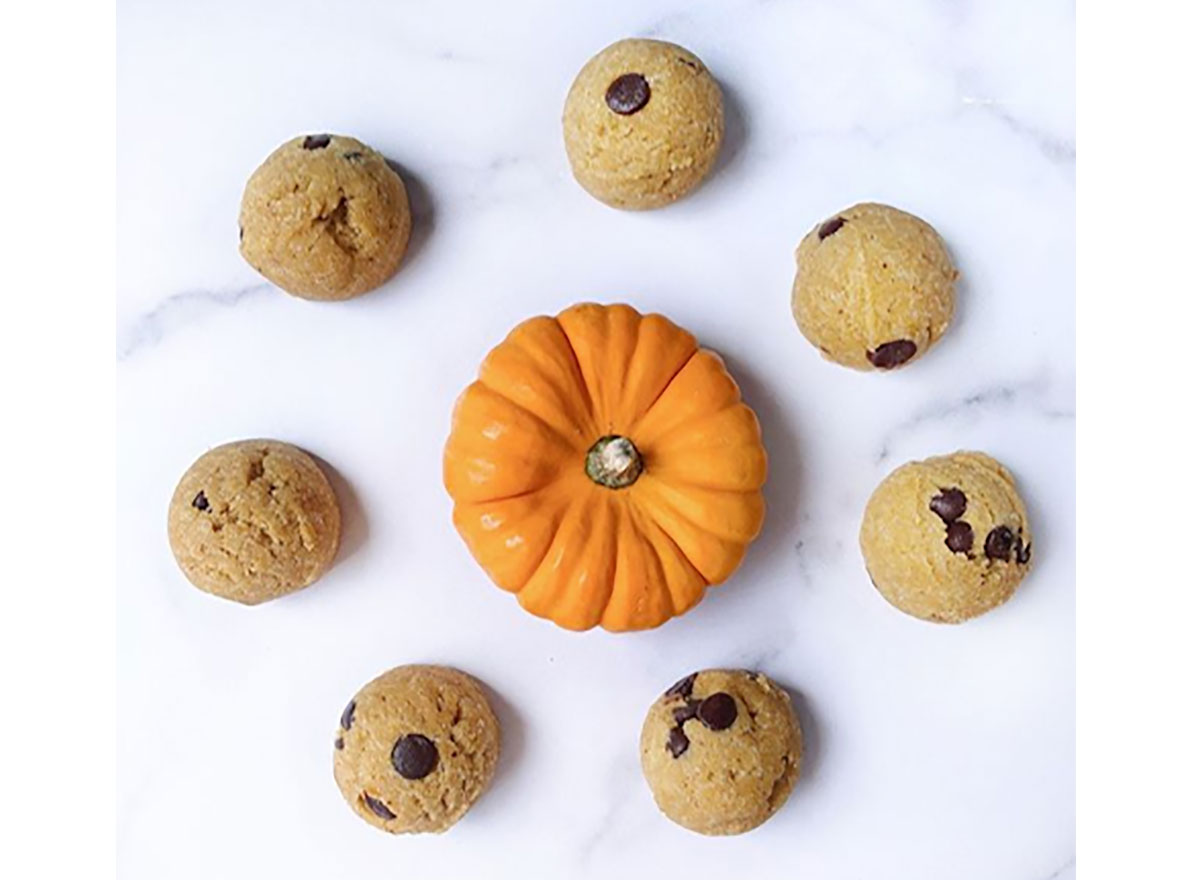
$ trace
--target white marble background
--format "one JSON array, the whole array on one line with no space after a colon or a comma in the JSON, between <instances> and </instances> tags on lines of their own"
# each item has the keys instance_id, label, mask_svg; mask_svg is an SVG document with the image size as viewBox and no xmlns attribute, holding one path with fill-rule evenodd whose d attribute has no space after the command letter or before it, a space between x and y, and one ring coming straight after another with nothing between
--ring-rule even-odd
<instances>
[{"instance_id":1,"label":"white marble background","mask_svg":"<svg viewBox=\"0 0 1200 880\"><path fill-rule=\"evenodd\" d=\"M127 878L739 877L1047 880L1074 877L1074 12L1071 2L916 0L505 2L121 2L118 15L119 817L120 874ZM648 634L569 634L523 613L477 569L452 529L439 463L452 403L486 351L518 320L590 298L664 312L724 354L761 419L771 460L768 524L738 575L685 617ZM1034 572L1008 606L960 628L925 625L895 612L870 588L855 542L861 509L874 484L902 461L965 447L989 450L1016 471L1036 528ZM419 219L409 262L386 288L350 304L312 305L272 290L238 258L236 214L243 180L278 141L324 130L355 134L406 167ZM165 540L165 506L178 475L208 446L253 435L279 437L310 449L335 469L349 527L339 564L318 586L267 606L245 609L193 591L175 568ZM380 670L413 660L451 663L483 677L494 690L506 738L496 785L458 827L442 837L390 838L361 823L342 802L330 774L333 727L348 696ZM576 70L597 49L628 34L664 37L696 50L720 79L729 101L729 141L717 175L691 199L650 215L619 214L589 199L570 178L558 130L562 99ZM890 202L930 219L947 237L964 275L957 324L929 357L894 375L861 375L822 362L794 328L788 305L794 244L819 218L865 198ZM703 839L675 827L657 813L637 767L637 737L645 707L684 672L725 664L761 667L797 693L810 750L803 778L787 806L763 828L737 839Z\"/></svg>"}]
</instances>

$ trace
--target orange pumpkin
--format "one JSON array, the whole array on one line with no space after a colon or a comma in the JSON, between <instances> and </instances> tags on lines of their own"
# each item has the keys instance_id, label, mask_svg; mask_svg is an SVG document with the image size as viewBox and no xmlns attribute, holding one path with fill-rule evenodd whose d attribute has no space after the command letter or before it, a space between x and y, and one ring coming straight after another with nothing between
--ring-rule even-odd
<instances>
[{"instance_id":1,"label":"orange pumpkin","mask_svg":"<svg viewBox=\"0 0 1200 880\"><path fill-rule=\"evenodd\" d=\"M696 605L707 588L731 576L762 526L766 459L758 422L717 354L698 347L693 336L660 315L642 315L629 306L581 304L552 317L537 317L520 324L485 358L478 377L457 400L444 456L444 483L454 502L454 522L475 558L497 585L516 594L524 609L574 631L601 625L612 632L652 628Z\"/></svg>"}]
</instances>

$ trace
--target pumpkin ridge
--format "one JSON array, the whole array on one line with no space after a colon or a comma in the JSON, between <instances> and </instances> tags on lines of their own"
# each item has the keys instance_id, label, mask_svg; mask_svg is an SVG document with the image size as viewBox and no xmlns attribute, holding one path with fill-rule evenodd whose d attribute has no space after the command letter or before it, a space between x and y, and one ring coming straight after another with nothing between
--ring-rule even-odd
<instances>
[{"instance_id":1,"label":"pumpkin ridge","mask_svg":"<svg viewBox=\"0 0 1200 880\"><path fill-rule=\"evenodd\" d=\"M454 498L455 506L470 506L495 503L511 500L546 491L558 485L571 475L568 473L564 473L549 482L537 487L510 494L472 500L461 500Z\"/></svg>"},{"instance_id":2,"label":"pumpkin ridge","mask_svg":"<svg viewBox=\"0 0 1200 880\"><path fill-rule=\"evenodd\" d=\"M747 405L740 399L724 407L706 412L698 413L673 425L669 431L664 432L664 436L668 436L679 431L693 427L696 423L708 420L739 406ZM645 449L647 457L651 457L657 453L652 451L663 445L663 440L659 438L638 446L639 449ZM629 431L630 438L637 444L636 433L638 425Z\"/></svg>"},{"instance_id":3,"label":"pumpkin ridge","mask_svg":"<svg viewBox=\"0 0 1200 880\"><path fill-rule=\"evenodd\" d=\"M680 374L703 349L697 347L691 354L672 374L670 378L659 391L651 402L644 407L641 413L634 421L629 430L630 435L636 430L638 426L664 395L675 381Z\"/></svg>"},{"instance_id":4,"label":"pumpkin ridge","mask_svg":"<svg viewBox=\"0 0 1200 880\"><path fill-rule=\"evenodd\" d=\"M590 392L586 386L578 356L569 337L556 318L549 318L564 343L565 350L570 354L573 369L572 377L574 388L568 390L579 396L583 404L584 413L588 420L588 424L579 427L588 429L584 433L594 431L595 414ZM515 337L511 332L502 345L510 345L525 355L529 362L537 368L538 374L552 386L556 384L554 377L541 369L537 357L532 351L525 337Z\"/></svg>"},{"instance_id":5,"label":"pumpkin ridge","mask_svg":"<svg viewBox=\"0 0 1200 880\"><path fill-rule=\"evenodd\" d=\"M728 543L746 545L756 537L761 528L761 523L754 534L747 536L739 534L722 534L714 531L709 527L697 521L676 503L669 493L678 492L686 493L686 489L680 489L673 481L669 482L661 479L655 479L650 485L660 487L653 495L654 502L668 507L676 514L690 523L696 528L718 540ZM713 489L705 487L694 487L700 491L725 496L761 497L761 492L757 490L748 491Z\"/></svg>"},{"instance_id":6,"label":"pumpkin ridge","mask_svg":"<svg viewBox=\"0 0 1200 880\"><path fill-rule=\"evenodd\" d=\"M557 427L551 424L528 407L481 377L477 380L481 386L504 400L515 408L546 427L560 441L573 450L577 447L577 443L567 436Z\"/></svg>"},{"instance_id":7,"label":"pumpkin ridge","mask_svg":"<svg viewBox=\"0 0 1200 880\"><path fill-rule=\"evenodd\" d=\"M649 536L651 528L676 550L680 558L691 570L704 586L694 601L682 608L678 608L675 603L675 596L664 582L664 586L672 598L672 607L676 609L676 616L699 603L707 591L712 585L708 578L703 574L674 538L647 512L641 506L631 502L628 506L630 515L636 527L653 551L658 561L659 569L665 573L665 566L659 548Z\"/></svg>"},{"instance_id":8,"label":"pumpkin ridge","mask_svg":"<svg viewBox=\"0 0 1200 880\"><path fill-rule=\"evenodd\" d=\"M554 521L551 536L536 562L529 567L531 573L525 580L525 584L514 589L501 585L489 569L485 567L485 572L495 584L508 592L518 595L524 588L528 581L538 570L544 562L553 546L558 532L574 504L571 500L559 506L559 511L550 514ZM520 497L527 494L544 491L540 489L503 499L496 499L490 502L481 502L481 504L494 503ZM469 550L473 558L482 565L475 552L473 543L463 535ZM464 507L475 506L470 504L455 504L455 514ZM459 528L460 534L465 530Z\"/></svg>"},{"instance_id":9,"label":"pumpkin ridge","mask_svg":"<svg viewBox=\"0 0 1200 880\"><path fill-rule=\"evenodd\" d=\"M584 393L588 411L591 417L593 430L598 431L602 430L597 421L597 408L599 404L593 391L588 385L574 342L559 319L559 316L555 316L554 321L563 337L571 354L576 373L579 379L581 389Z\"/></svg>"},{"instance_id":10,"label":"pumpkin ridge","mask_svg":"<svg viewBox=\"0 0 1200 880\"><path fill-rule=\"evenodd\" d=\"M612 597L616 572L614 562L606 578L594 581L601 584L601 590L594 596L598 609L595 618L582 626L567 623L557 617L553 609L560 604L562 597L573 589L582 564L586 564L586 560L603 556L602 550L605 544L605 533L611 534L612 554L615 559L616 539L614 526L617 513L606 497L590 492L573 501L563 517L564 524L572 515L579 516L589 508L597 508L597 515L590 518L590 522L600 522L602 527L590 529L574 548L577 552L573 557L563 556L565 575L554 587L552 578L548 577L546 586L550 592L539 598L538 605L552 610L543 611L530 608L525 595L536 581L564 526L561 522L543 559L522 589L516 591L517 599L525 609L568 629L589 629L599 623ZM604 516L599 510L607 510L607 522L603 522ZM572 547L568 538L563 550Z\"/></svg>"},{"instance_id":11,"label":"pumpkin ridge","mask_svg":"<svg viewBox=\"0 0 1200 880\"><path fill-rule=\"evenodd\" d=\"M562 446L568 451L575 452L576 446L569 437L564 436L560 430L547 422L541 417L510 397L478 378L475 384L489 393L493 395L545 428L550 435Z\"/></svg>"}]
</instances>

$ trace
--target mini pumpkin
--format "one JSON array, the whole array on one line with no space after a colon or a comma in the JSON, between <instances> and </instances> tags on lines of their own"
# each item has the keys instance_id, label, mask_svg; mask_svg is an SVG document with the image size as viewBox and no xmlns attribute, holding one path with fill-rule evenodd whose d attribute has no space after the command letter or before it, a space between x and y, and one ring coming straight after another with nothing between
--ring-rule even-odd
<instances>
[{"instance_id":1,"label":"mini pumpkin","mask_svg":"<svg viewBox=\"0 0 1200 880\"><path fill-rule=\"evenodd\" d=\"M627 305L580 304L554 317L535 317L517 326L484 360L478 377L457 400L444 456L444 483L454 502L454 523L477 561L497 585L515 594L524 609L574 631L600 626L613 632L653 628L697 605L708 588L733 574L762 525L767 462L757 419L716 353L698 347L695 337L660 315L642 315Z\"/></svg>"}]
</instances>

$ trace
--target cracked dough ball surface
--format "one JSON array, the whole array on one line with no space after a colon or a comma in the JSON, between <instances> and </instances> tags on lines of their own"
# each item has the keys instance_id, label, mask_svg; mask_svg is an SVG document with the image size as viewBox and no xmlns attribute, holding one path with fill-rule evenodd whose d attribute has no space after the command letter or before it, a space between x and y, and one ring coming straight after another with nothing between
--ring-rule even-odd
<instances>
[{"instance_id":1,"label":"cracked dough ball surface","mask_svg":"<svg viewBox=\"0 0 1200 880\"><path fill-rule=\"evenodd\" d=\"M944 335L955 311L957 271L942 240L934 228L920 218L887 205L866 203L850 207L815 226L801 241L796 252L797 269L792 292L793 315L802 333L827 359L858 370L890 370L916 360Z\"/></svg>"},{"instance_id":2,"label":"cracked dough ball surface","mask_svg":"<svg viewBox=\"0 0 1200 880\"><path fill-rule=\"evenodd\" d=\"M373 826L392 833L442 832L457 823L487 788L494 773L500 750L500 726L478 681L448 666L412 665L394 668L365 685L343 710L334 742L334 777L344 797L358 815Z\"/></svg>"},{"instance_id":3,"label":"cracked dough ball surface","mask_svg":"<svg viewBox=\"0 0 1200 880\"><path fill-rule=\"evenodd\" d=\"M243 195L240 214L240 253L254 269L288 293L310 300L346 300L378 288L398 270L407 248L412 225L409 201L403 181L379 153L355 139L345 136L321 134L294 138L275 150L250 177Z\"/></svg>"},{"instance_id":4,"label":"cracked dough ball surface","mask_svg":"<svg viewBox=\"0 0 1200 880\"><path fill-rule=\"evenodd\" d=\"M868 500L860 531L860 545L866 566L876 588L893 606L916 618L937 622L957 623L983 614L1008 600L1028 571L1032 552L1032 536L1025 508L1011 474L997 461L981 452L961 452L905 464L886 477Z\"/></svg>"},{"instance_id":5,"label":"cracked dough ball surface","mask_svg":"<svg viewBox=\"0 0 1200 880\"><path fill-rule=\"evenodd\" d=\"M337 499L327 477L308 454L293 446L270 440L250 440L230 443L208 451L189 467L176 487L168 510L168 536L173 555L188 580L201 590L248 605L273 599L312 584L331 566L338 548L341 522Z\"/></svg>"},{"instance_id":6,"label":"cracked dough ball surface","mask_svg":"<svg viewBox=\"0 0 1200 880\"><path fill-rule=\"evenodd\" d=\"M659 808L672 822L704 835L741 834L762 824L782 806L796 784L803 758L803 735L786 691L762 673L745 670L714 669L695 673L676 683L650 707L641 735L641 767Z\"/></svg>"},{"instance_id":7,"label":"cracked dough ball surface","mask_svg":"<svg viewBox=\"0 0 1200 880\"><path fill-rule=\"evenodd\" d=\"M652 209L672 203L697 187L714 166L724 134L724 117L721 90L701 60L689 51L671 43L645 39L625 39L609 46L587 62L570 87L563 114L563 128L566 150L574 176L588 193L612 207L630 210Z\"/></svg>"}]
</instances>

